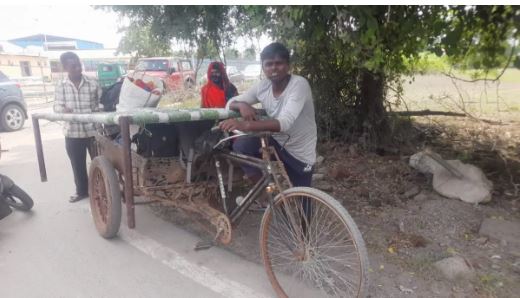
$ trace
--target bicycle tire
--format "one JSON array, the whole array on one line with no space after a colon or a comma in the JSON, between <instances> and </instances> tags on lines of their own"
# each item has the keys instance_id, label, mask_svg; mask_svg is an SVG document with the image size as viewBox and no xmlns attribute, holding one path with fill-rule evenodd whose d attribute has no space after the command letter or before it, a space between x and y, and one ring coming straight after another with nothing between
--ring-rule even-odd
<instances>
[{"instance_id":1,"label":"bicycle tire","mask_svg":"<svg viewBox=\"0 0 520 298\"><path fill-rule=\"evenodd\" d=\"M333 219L327 217L323 223L336 226L334 220L338 220L339 226L343 225L355 251L356 266L352 266L352 270L358 272L358 276L354 279L356 284L355 289L351 293L341 292L339 288L335 288L336 283L349 290L348 284L342 285L343 278L336 276L321 276L315 275L307 280L299 280L295 290L302 292L303 288L312 288L315 293L303 290L310 297L366 297L368 288L368 256L362 236L354 221L343 206L339 202L329 195L316 189L305 187L295 187L282 192L288 203L284 204L281 193L274 200L275 207L270 206L263 215L260 231L260 251L269 280L278 297L303 297L301 293L288 293L287 281L293 282L295 278L289 276L291 272L291 261L296 264L295 268L314 265L319 271L324 270L323 275L327 274L327 268L322 266L326 262L331 263L334 258L326 259L321 253L332 250L344 251L338 243L337 247L324 245L320 248L319 240L322 235L317 229L313 230L313 225L317 225L321 220L318 214L308 214L315 211L320 213L319 208L326 208L327 214L334 215ZM290 200L296 200L304 196L311 201L301 200L303 206L304 202L309 202L307 209L312 211L304 211L305 207L295 207L300 210L303 219L303 211L307 214L308 220L300 219L303 240L299 240L300 243L307 241L304 249L297 249L284 251L284 246L275 246L275 232L280 234L280 229L275 230L275 221L279 222L280 227L284 225L289 226L290 215L293 211L288 212ZM348 264L343 264L343 259L339 259L332 264L350 271ZM287 242L296 235L294 234L280 235L279 242ZM332 238L341 240L344 235L338 233ZM276 262L277 258L282 260L277 267ZM277 213L276 218L283 218L273 220L273 214ZM342 272L329 268L330 272ZM294 203L294 206L300 206L300 203ZM302 269L304 278L306 269ZM283 244L289 248L288 243ZM295 228L290 232L296 232ZM316 231L316 237L312 236ZM305 222L307 227L303 228ZM324 212L322 217L326 217ZM298 250L301 254L297 255Z\"/></svg>"}]
</instances>

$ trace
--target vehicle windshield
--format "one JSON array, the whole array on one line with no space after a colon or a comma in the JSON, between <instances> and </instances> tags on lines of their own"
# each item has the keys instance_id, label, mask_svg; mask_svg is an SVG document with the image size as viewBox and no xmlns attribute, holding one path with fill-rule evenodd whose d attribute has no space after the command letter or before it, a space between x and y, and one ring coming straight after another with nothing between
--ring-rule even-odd
<instances>
[{"instance_id":1,"label":"vehicle windshield","mask_svg":"<svg viewBox=\"0 0 520 298\"><path fill-rule=\"evenodd\" d=\"M167 71L168 69L168 60L164 59L158 59L156 60L143 60L139 61L135 68L136 71Z\"/></svg>"}]
</instances>

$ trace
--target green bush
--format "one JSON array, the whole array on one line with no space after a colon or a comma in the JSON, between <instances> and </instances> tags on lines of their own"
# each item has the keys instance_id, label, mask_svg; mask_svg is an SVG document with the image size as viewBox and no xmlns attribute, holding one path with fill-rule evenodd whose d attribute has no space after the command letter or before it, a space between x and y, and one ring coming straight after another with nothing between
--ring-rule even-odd
<instances>
[{"instance_id":1,"label":"green bush","mask_svg":"<svg viewBox=\"0 0 520 298\"><path fill-rule=\"evenodd\" d=\"M450 64L446 56L442 56L440 57L430 52L424 52L419 54L419 58L413 61L407 60L406 65L409 71L416 74L436 74L445 72L449 72Z\"/></svg>"}]
</instances>

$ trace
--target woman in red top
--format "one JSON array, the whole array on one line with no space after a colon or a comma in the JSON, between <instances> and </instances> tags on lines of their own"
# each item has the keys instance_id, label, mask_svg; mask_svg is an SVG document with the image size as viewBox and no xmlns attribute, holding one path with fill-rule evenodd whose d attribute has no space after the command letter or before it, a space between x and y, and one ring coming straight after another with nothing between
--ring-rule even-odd
<instances>
[{"instance_id":1,"label":"woman in red top","mask_svg":"<svg viewBox=\"0 0 520 298\"><path fill-rule=\"evenodd\" d=\"M207 76L208 82L202 87L201 94L202 99L201 102L201 108L224 108L228 100L233 97L238 95L237 89L228 79L224 64L220 62L211 62L208 68Z\"/></svg>"}]
</instances>

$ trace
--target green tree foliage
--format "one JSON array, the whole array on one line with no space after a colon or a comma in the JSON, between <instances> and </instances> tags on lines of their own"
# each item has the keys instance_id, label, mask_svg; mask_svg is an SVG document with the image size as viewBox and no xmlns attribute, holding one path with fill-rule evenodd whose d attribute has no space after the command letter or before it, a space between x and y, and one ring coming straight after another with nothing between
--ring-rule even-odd
<instances>
[{"instance_id":1,"label":"green tree foliage","mask_svg":"<svg viewBox=\"0 0 520 298\"><path fill-rule=\"evenodd\" d=\"M512 61L514 50L509 45L520 38L520 8L512 6L421 6L117 6L112 8L137 23L150 25L153 34L164 39L176 39L189 42L196 46L211 43L221 54L223 49L228 48L237 36L258 37L264 33L284 43L292 50L294 71L308 78L313 89L317 110L317 118L322 137L361 137L372 144L388 141L391 131L384 99L389 86L400 90L402 76L411 74L420 67L421 53L428 50L447 58L453 65L463 68L476 68L489 69L504 67Z\"/></svg>"},{"instance_id":2,"label":"green tree foliage","mask_svg":"<svg viewBox=\"0 0 520 298\"><path fill-rule=\"evenodd\" d=\"M120 41L117 49L118 53L132 54L134 60L141 57L166 56L171 55L172 53L169 40L161 40L161 38L155 35L148 26L132 25L120 30L124 32L124 35Z\"/></svg>"},{"instance_id":3,"label":"green tree foliage","mask_svg":"<svg viewBox=\"0 0 520 298\"><path fill-rule=\"evenodd\" d=\"M242 55L244 59L254 60L256 57L256 51L254 47L253 46L249 46L251 47L246 48L243 53Z\"/></svg>"},{"instance_id":4,"label":"green tree foliage","mask_svg":"<svg viewBox=\"0 0 520 298\"><path fill-rule=\"evenodd\" d=\"M240 54L238 50L233 48L228 48L224 50L224 55L226 59L236 59L240 57Z\"/></svg>"},{"instance_id":5,"label":"green tree foliage","mask_svg":"<svg viewBox=\"0 0 520 298\"><path fill-rule=\"evenodd\" d=\"M133 24L148 26L155 36L160 40L177 40L186 42L191 46L201 49L199 54L206 52L210 52L215 49L221 55L223 49L228 48L234 41L235 37L236 17L238 8L234 6L189 6L185 5L173 6L150 5L144 6L135 6L112 6L112 9L122 15L129 17Z\"/></svg>"},{"instance_id":6,"label":"green tree foliage","mask_svg":"<svg viewBox=\"0 0 520 298\"><path fill-rule=\"evenodd\" d=\"M472 62L472 66L488 69L505 66L506 56L504 45L509 38L519 39L518 9L510 7L486 6L470 7L422 6L287 6L266 9L272 22L267 23L272 36L290 46L294 50L295 66L311 81L317 101L318 118L322 132L332 137L360 136L369 140L371 144L388 141L391 131L384 104L386 90L392 85L397 90L401 89L401 76L411 74L421 59L420 53L427 49L435 50L439 56L446 55L454 65Z\"/></svg>"}]
</instances>

